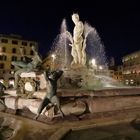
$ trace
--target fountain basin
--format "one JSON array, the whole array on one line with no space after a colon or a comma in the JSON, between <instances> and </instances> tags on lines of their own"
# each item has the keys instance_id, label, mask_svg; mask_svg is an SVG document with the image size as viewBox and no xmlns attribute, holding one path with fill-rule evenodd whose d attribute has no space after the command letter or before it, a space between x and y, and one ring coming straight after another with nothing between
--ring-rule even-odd
<instances>
[{"instance_id":1,"label":"fountain basin","mask_svg":"<svg viewBox=\"0 0 140 140\"><path fill-rule=\"evenodd\" d=\"M69 115L71 114L79 116L88 113L94 114L94 113L115 111L131 109L140 107L140 95L139 97L140 92L140 88L115 88L117 89L88 90L81 90L59 89L58 91L58 95L60 98L61 108L65 115ZM32 113L36 114L40 103L41 103L43 95L44 97L46 93L45 91L35 92L34 95L41 99L32 99L18 98L15 96L5 96L5 104L7 108L16 109L22 109L25 107L29 109ZM48 112L45 112L46 116L48 116Z\"/></svg>"}]
</instances>

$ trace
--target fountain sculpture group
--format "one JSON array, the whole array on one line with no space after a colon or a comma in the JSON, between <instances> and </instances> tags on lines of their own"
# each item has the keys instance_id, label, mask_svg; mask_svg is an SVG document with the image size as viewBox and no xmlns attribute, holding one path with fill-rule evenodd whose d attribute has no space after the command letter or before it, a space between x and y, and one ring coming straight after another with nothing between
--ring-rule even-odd
<instances>
[{"instance_id":1,"label":"fountain sculpture group","mask_svg":"<svg viewBox=\"0 0 140 140\"><path fill-rule=\"evenodd\" d=\"M72 16L72 20L75 25L73 31L73 36L66 28L66 24L63 24L63 31L62 31L54 44L51 54L55 53L56 58L55 60L59 67L54 70L48 69L46 70L42 69L41 64L42 60L38 53L37 49L33 46L32 49L35 55L32 59L30 58L24 57L24 61L11 62L18 69L15 73L15 85L14 90L6 90L5 92L12 96L3 96L0 105L14 110L22 110L27 107L29 111L35 114L35 119L37 119L41 113L48 117L49 116L54 117L58 112L62 117L72 114L79 117L87 113L92 113L103 112L113 110L121 109L121 107L126 108L133 102L128 103L129 101L129 97L123 97L123 96L115 98L116 102L116 106L113 107L112 96L131 94L124 89L120 93L120 90L114 89L107 89L101 90L102 87L108 86L114 83L117 85L115 81L108 76L107 77L106 60L105 55L104 48L98 35L95 29L88 24L83 22L79 20L79 15L74 13ZM127 100L128 105L122 103L118 108L117 104L119 99L123 100ZM103 97L107 97L106 99L102 98L96 100L96 97ZM107 105L103 107L101 102L107 103ZM137 104L133 103L134 106L140 103L138 100ZM94 90L98 87L100 90L96 91ZM56 106L58 110L55 114L55 111ZM23 48L20 48L22 54L23 52ZM131 89L131 93L136 92ZM57 87L57 81L59 82ZM76 90L73 88L78 88ZM108 99L110 102L108 103ZM56 69L59 68L59 70ZM95 98L92 97L95 96Z\"/></svg>"},{"instance_id":2,"label":"fountain sculpture group","mask_svg":"<svg viewBox=\"0 0 140 140\"><path fill-rule=\"evenodd\" d=\"M80 19L78 14L74 13L72 16L72 20L75 26L74 27L72 35L69 31L68 32L66 21L65 19L63 20L60 33L55 40L52 49L50 53L50 57L55 55L55 59L53 59L53 64L55 63L56 64L56 68L63 69L64 71L63 77L64 77L61 81L61 87L66 88L76 88L74 87L81 88L87 88L104 87L108 86L115 83L116 84L115 80L111 79L108 75L109 75L107 65L107 61L105 53L103 44L95 28L89 25L87 22L83 23Z\"/></svg>"},{"instance_id":3,"label":"fountain sculpture group","mask_svg":"<svg viewBox=\"0 0 140 140\"><path fill-rule=\"evenodd\" d=\"M20 48L21 55L24 57L23 61L17 61L11 62L17 70L15 73L15 83L14 90L19 97L19 98L12 96L5 97L5 106L9 108L16 109L22 109L26 107L32 112L36 114L36 120L43 111L45 107L50 108L53 106L57 106L62 117L67 114L71 114L70 112L81 114L86 111L86 103L78 99L78 101L67 102L67 104L63 105L61 110L59 99L57 95L57 81L60 77L59 83L59 87L63 88L67 88L67 86L62 86L65 84L71 84L70 88L76 87L75 84L79 88L84 86L81 84L83 81L87 82L87 79L91 83L90 79L92 71L89 70L88 64L91 58L90 54L93 48L96 48L96 52L94 56L97 60L97 55L104 55L103 47L101 44L100 39L95 29L90 26L86 23L84 24L79 18L78 14L74 13L72 16L72 20L75 25L73 31L73 35L65 29L63 31L60 35L64 40L61 44L58 43L53 53L55 53L56 57L62 56L58 50L63 51L62 49L58 49L65 43L63 47L65 47L65 59L71 60L69 65L65 63L65 68L67 67L68 71L63 67L58 68L64 70L57 70L51 71L50 69L44 70L39 67L42 62L40 55L39 55L36 47L32 45L32 49L34 53L34 58L29 58L26 56L24 56L24 48ZM43 80L46 90L43 94L43 96L38 96L41 88L40 86ZM89 44L88 44L92 39L94 47L88 48ZM41 98L43 100L32 99L34 96ZM70 51L71 57L68 57L68 49ZM76 83L72 84L72 79ZM45 78L42 80L40 75ZM63 63L64 62L60 61L61 63L61 67ZM61 57L57 59L61 61ZM69 81L65 81L68 77ZM11 90L6 92L11 93ZM64 72L63 76L60 75ZM86 80L83 78L86 77ZM39 83L40 81L40 84L36 84Z\"/></svg>"}]
</instances>

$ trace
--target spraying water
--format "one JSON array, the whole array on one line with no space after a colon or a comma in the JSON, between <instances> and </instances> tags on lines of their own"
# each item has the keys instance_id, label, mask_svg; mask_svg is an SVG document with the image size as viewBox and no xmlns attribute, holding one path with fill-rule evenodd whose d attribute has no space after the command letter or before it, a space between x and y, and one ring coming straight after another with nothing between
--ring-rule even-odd
<instances>
[{"instance_id":1,"label":"spraying water","mask_svg":"<svg viewBox=\"0 0 140 140\"><path fill-rule=\"evenodd\" d=\"M56 56L55 62L59 67L59 69L63 69L64 71L64 77L66 77L69 79L70 83L76 81L75 83L78 85L77 83L82 79L82 83L80 83L81 86L85 88L92 89L97 87L101 88L106 87L115 87L119 85L113 78L109 77L109 72L107 66L107 60L105 52L104 46L98 33L95 28L90 25L86 22L83 25L83 27L78 27L78 30L76 27L76 23L73 32L74 33L78 35L75 37L79 37L79 38L78 42L74 42L75 40L74 36L69 32L67 28L66 19L63 19L60 30L60 33L56 38L53 44L52 51L51 49L51 54L55 54ZM81 51L81 55L82 56L81 61L84 60L80 65L80 61L74 62L75 66L72 65L73 59L74 61L74 57L72 54L73 49L76 49L73 47L79 47L78 51ZM77 50L74 50L75 56L78 61L77 53ZM80 29L81 29L83 28L82 32L82 38L79 34ZM77 18L77 15L75 15L75 18ZM72 20L75 22L75 19ZM78 64L79 65L81 66L79 68ZM81 46L81 42L82 42L82 46ZM77 43L76 45L73 43ZM63 82L64 84L67 82ZM76 22L78 22L77 19ZM80 46L81 48L81 50L80 50Z\"/></svg>"},{"instance_id":2,"label":"spraying water","mask_svg":"<svg viewBox=\"0 0 140 140\"><path fill-rule=\"evenodd\" d=\"M85 42L84 40L85 45L83 45L85 51L86 57L86 63L88 66L90 62L93 58L96 59L96 63L98 63L98 65L107 65L107 61L105 53L104 46L102 43L100 38L95 28L91 26L87 23L85 23L84 26L84 30ZM71 44L73 39L72 36L72 34L67 30L66 19L65 19L62 21L60 33L56 38L53 44L52 50L51 53L55 53L57 58L56 60L59 65L60 63L60 68L66 67L70 67L70 62L72 61L72 57L70 52L71 52L72 47L68 44Z\"/></svg>"}]
</instances>

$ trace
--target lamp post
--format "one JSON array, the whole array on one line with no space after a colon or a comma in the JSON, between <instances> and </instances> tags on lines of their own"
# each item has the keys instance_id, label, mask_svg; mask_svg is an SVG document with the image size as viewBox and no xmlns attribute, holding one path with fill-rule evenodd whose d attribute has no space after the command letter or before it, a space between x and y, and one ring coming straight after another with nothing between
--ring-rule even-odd
<instances>
[{"instance_id":1,"label":"lamp post","mask_svg":"<svg viewBox=\"0 0 140 140\"><path fill-rule=\"evenodd\" d=\"M53 67L52 69L54 70L55 66L55 62L56 56L57 55L53 54L51 55L53 64L52 63Z\"/></svg>"},{"instance_id":2,"label":"lamp post","mask_svg":"<svg viewBox=\"0 0 140 140\"><path fill-rule=\"evenodd\" d=\"M97 67L96 60L93 58L91 61L92 67L95 68Z\"/></svg>"},{"instance_id":3,"label":"lamp post","mask_svg":"<svg viewBox=\"0 0 140 140\"><path fill-rule=\"evenodd\" d=\"M94 58L92 58L90 62L91 63L91 67L94 73L96 73L97 68L96 59Z\"/></svg>"},{"instance_id":4,"label":"lamp post","mask_svg":"<svg viewBox=\"0 0 140 140\"><path fill-rule=\"evenodd\" d=\"M103 67L101 66L99 66L99 70L103 70Z\"/></svg>"}]
</instances>

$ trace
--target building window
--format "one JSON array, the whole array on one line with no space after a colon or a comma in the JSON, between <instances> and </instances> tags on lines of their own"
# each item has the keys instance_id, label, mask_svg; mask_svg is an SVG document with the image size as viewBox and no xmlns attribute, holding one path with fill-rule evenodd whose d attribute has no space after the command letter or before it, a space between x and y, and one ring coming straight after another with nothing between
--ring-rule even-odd
<instances>
[{"instance_id":1,"label":"building window","mask_svg":"<svg viewBox=\"0 0 140 140\"><path fill-rule=\"evenodd\" d=\"M122 75L122 72L119 72L119 75Z\"/></svg>"},{"instance_id":2,"label":"building window","mask_svg":"<svg viewBox=\"0 0 140 140\"><path fill-rule=\"evenodd\" d=\"M2 47L2 52L6 52L6 48L4 47Z\"/></svg>"},{"instance_id":3,"label":"building window","mask_svg":"<svg viewBox=\"0 0 140 140\"><path fill-rule=\"evenodd\" d=\"M25 60L23 59L25 58L21 57L21 61Z\"/></svg>"},{"instance_id":4,"label":"building window","mask_svg":"<svg viewBox=\"0 0 140 140\"><path fill-rule=\"evenodd\" d=\"M26 49L24 49L24 55L26 55Z\"/></svg>"},{"instance_id":5,"label":"building window","mask_svg":"<svg viewBox=\"0 0 140 140\"><path fill-rule=\"evenodd\" d=\"M25 55L26 54L26 50L24 46L23 48L21 45L20 50L21 48L20 52L23 56L23 53Z\"/></svg>"},{"instance_id":6,"label":"building window","mask_svg":"<svg viewBox=\"0 0 140 140\"><path fill-rule=\"evenodd\" d=\"M0 63L0 69L4 69L4 63Z\"/></svg>"},{"instance_id":7,"label":"building window","mask_svg":"<svg viewBox=\"0 0 140 140\"><path fill-rule=\"evenodd\" d=\"M0 56L0 60L3 60L3 56L1 54Z\"/></svg>"},{"instance_id":8,"label":"building window","mask_svg":"<svg viewBox=\"0 0 140 140\"><path fill-rule=\"evenodd\" d=\"M18 43L18 41L16 40L12 40L12 44L17 45Z\"/></svg>"},{"instance_id":9,"label":"building window","mask_svg":"<svg viewBox=\"0 0 140 140\"><path fill-rule=\"evenodd\" d=\"M16 53L16 48L13 48L12 51L12 53Z\"/></svg>"},{"instance_id":10,"label":"building window","mask_svg":"<svg viewBox=\"0 0 140 140\"><path fill-rule=\"evenodd\" d=\"M27 46L27 42L22 42L23 47L24 46Z\"/></svg>"},{"instance_id":11,"label":"building window","mask_svg":"<svg viewBox=\"0 0 140 140\"><path fill-rule=\"evenodd\" d=\"M30 43L30 47L35 46L35 43Z\"/></svg>"},{"instance_id":12,"label":"building window","mask_svg":"<svg viewBox=\"0 0 140 140\"><path fill-rule=\"evenodd\" d=\"M16 56L12 56L12 60L11 58L12 61L17 61L17 57Z\"/></svg>"},{"instance_id":13,"label":"building window","mask_svg":"<svg viewBox=\"0 0 140 140\"><path fill-rule=\"evenodd\" d=\"M3 60L7 61L5 60L7 60L7 56L3 55Z\"/></svg>"},{"instance_id":14,"label":"building window","mask_svg":"<svg viewBox=\"0 0 140 140\"><path fill-rule=\"evenodd\" d=\"M7 60L7 56L3 55L0 55L0 60L2 60L6 61Z\"/></svg>"},{"instance_id":15,"label":"building window","mask_svg":"<svg viewBox=\"0 0 140 140\"><path fill-rule=\"evenodd\" d=\"M31 49L30 54L30 55L34 55L34 53Z\"/></svg>"},{"instance_id":16,"label":"building window","mask_svg":"<svg viewBox=\"0 0 140 140\"><path fill-rule=\"evenodd\" d=\"M0 52L6 52L6 48L4 47L0 47Z\"/></svg>"},{"instance_id":17,"label":"building window","mask_svg":"<svg viewBox=\"0 0 140 140\"><path fill-rule=\"evenodd\" d=\"M8 39L1 39L1 42L4 43L8 43Z\"/></svg>"}]
</instances>

